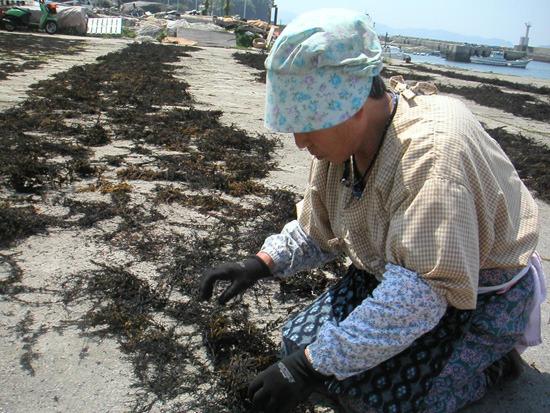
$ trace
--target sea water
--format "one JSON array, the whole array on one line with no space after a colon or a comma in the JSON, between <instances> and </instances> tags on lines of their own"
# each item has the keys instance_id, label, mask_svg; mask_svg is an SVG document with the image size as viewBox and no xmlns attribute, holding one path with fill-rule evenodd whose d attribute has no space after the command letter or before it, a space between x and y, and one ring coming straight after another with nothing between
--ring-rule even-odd
<instances>
[{"instance_id":1,"label":"sea water","mask_svg":"<svg viewBox=\"0 0 550 413\"><path fill-rule=\"evenodd\" d=\"M550 79L550 63L535 61L530 62L525 69L519 68L494 66L470 63L465 63L446 60L446 59L438 56L422 55L411 55L412 62L417 63L426 63L459 68L474 71L509 75L513 75L521 77L525 77L545 79Z\"/></svg>"}]
</instances>

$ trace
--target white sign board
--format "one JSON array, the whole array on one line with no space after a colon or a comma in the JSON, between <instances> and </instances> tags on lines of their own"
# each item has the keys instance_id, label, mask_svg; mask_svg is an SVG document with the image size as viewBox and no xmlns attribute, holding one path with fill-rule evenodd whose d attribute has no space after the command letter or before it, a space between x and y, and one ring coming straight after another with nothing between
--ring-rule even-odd
<instances>
[{"instance_id":1,"label":"white sign board","mask_svg":"<svg viewBox=\"0 0 550 413\"><path fill-rule=\"evenodd\" d=\"M116 34L120 35L122 30L122 18L88 18L87 34Z\"/></svg>"}]
</instances>

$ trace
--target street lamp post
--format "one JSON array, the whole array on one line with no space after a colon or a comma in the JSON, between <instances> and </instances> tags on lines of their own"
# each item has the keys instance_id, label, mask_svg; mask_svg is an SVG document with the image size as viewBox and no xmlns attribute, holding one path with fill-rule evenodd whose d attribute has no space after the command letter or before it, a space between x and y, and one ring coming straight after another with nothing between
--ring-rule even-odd
<instances>
[{"instance_id":1,"label":"street lamp post","mask_svg":"<svg viewBox=\"0 0 550 413\"><path fill-rule=\"evenodd\" d=\"M272 5L273 23L275 25L277 25L278 15L278 7L275 3L275 1L273 1Z\"/></svg>"}]
</instances>

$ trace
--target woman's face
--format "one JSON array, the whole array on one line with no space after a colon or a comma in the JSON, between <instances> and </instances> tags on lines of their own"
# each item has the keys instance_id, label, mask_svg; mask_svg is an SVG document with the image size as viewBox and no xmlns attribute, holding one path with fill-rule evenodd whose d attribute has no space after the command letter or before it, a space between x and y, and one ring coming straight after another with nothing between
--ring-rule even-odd
<instances>
[{"instance_id":1,"label":"woman's face","mask_svg":"<svg viewBox=\"0 0 550 413\"><path fill-rule=\"evenodd\" d=\"M346 121L330 128L304 133L294 133L295 142L298 148L303 149L307 149L309 153L319 159L327 160L333 163L340 164L347 160L352 154L356 153L361 144L361 134L356 127L356 121L353 117Z\"/></svg>"}]
</instances>

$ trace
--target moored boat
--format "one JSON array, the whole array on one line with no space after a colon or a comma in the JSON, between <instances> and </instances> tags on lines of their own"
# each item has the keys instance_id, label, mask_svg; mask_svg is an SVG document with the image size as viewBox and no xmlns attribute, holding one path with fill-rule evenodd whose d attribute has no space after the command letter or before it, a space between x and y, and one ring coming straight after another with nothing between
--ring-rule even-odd
<instances>
[{"instance_id":1,"label":"moored boat","mask_svg":"<svg viewBox=\"0 0 550 413\"><path fill-rule=\"evenodd\" d=\"M503 66L521 68L526 68L527 64L533 59L525 59L509 60L505 59L503 51L492 51L488 57L470 56L470 62L472 63L489 65L498 66Z\"/></svg>"},{"instance_id":2,"label":"moored boat","mask_svg":"<svg viewBox=\"0 0 550 413\"><path fill-rule=\"evenodd\" d=\"M411 56L408 54L402 51L400 47L395 46L391 45L385 45L382 49L382 56L385 58L389 58L393 59L402 60L408 63L409 62L411 61Z\"/></svg>"}]
</instances>

